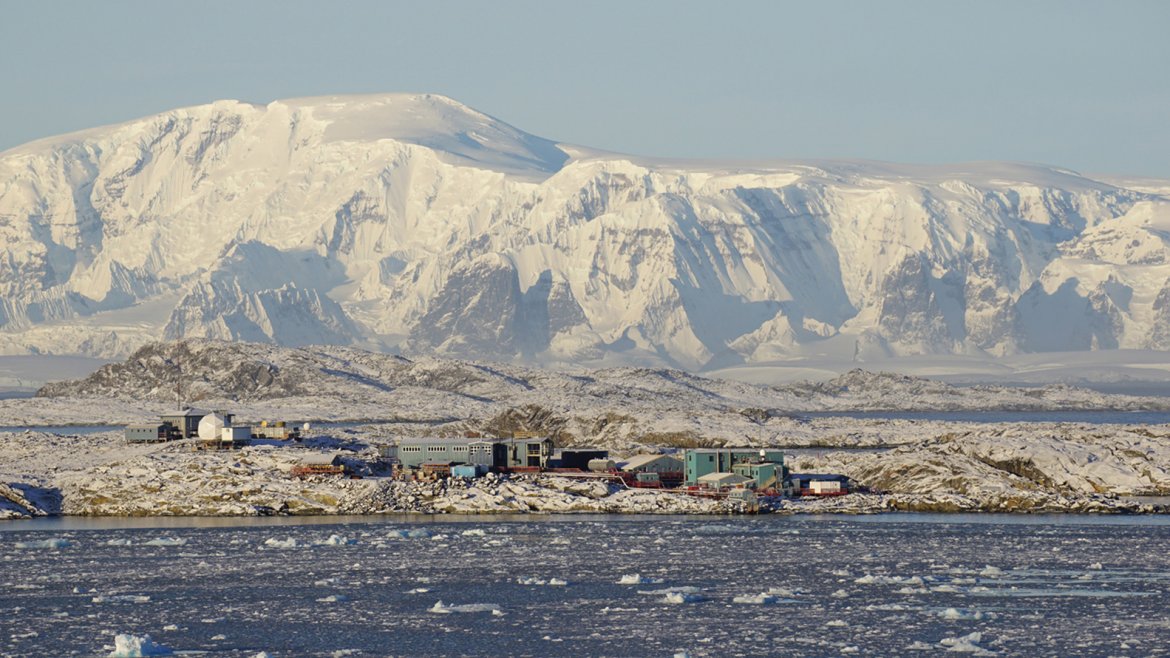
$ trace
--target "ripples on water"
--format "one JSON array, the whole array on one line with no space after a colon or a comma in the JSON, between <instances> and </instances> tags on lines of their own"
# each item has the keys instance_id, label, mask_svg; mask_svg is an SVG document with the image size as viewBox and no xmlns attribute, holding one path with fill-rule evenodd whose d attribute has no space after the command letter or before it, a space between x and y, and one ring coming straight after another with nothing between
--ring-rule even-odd
<instances>
[{"instance_id":1,"label":"ripples on water","mask_svg":"<svg viewBox=\"0 0 1170 658\"><path fill-rule=\"evenodd\" d=\"M670 656L685 649L693 656L774 655L926 655L952 648L1009 655L1155 655L1170 652L1168 526L1157 519L1079 523L1077 517L1004 523L942 517L888 518L589 518L583 519L395 522L211 527L70 529L28 524L33 530L0 532L0 655L108 655L115 633L146 634L177 651L205 651L214 656L329 656L352 649L354 655Z\"/></svg>"}]
</instances>

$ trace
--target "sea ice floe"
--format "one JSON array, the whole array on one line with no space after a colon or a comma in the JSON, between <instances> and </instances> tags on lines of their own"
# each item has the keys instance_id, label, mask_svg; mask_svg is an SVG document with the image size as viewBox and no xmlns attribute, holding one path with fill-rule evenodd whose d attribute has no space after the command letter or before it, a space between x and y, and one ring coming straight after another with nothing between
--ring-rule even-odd
<instances>
[{"instance_id":1,"label":"sea ice floe","mask_svg":"<svg viewBox=\"0 0 1170 658\"><path fill-rule=\"evenodd\" d=\"M352 539L336 534L332 534L327 540L317 543L317 545L328 546L334 546L353 545L357 544L357 540Z\"/></svg>"},{"instance_id":2,"label":"sea ice floe","mask_svg":"<svg viewBox=\"0 0 1170 658\"><path fill-rule=\"evenodd\" d=\"M994 652L988 650L978 645L982 640L982 632L974 632L964 636L945 638L940 641L940 645L947 648L947 651L952 652L971 653L977 655L994 655Z\"/></svg>"},{"instance_id":3,"label":"sea ice floe","mask_svg":"<svg viewBox=\"0 0 1170 658\"><path fill-rule=\"evenodd\" d=\"M522 585L545 586L567 586L568 582L564 580L554 577L547 580L533 577L520 577L516 581Z\"/></svg>"},{"instance_id":4,"label":"sea ice floe","mask_svg":"<svg viewBox=\"0 0 1170 658\"><path fill-rule=\"evenodd\" d=\"M660 584L664 582L664 579L649 577L644 577L639 574L626 574L621 576L616 584L627 585L654 584Z\"/></svg>"},{"instance_id":5,"label":"sea ice floe","mask_svg":"<svg viewBox=\"0 0 1170 658\"><path fill-rule=\"evenodd\" d=\"M920 586L924 584L924 580L918 576L903 577L897 576L893 576L873 575L867 574L854 580L855 584L863 584L867 585L872 584L886 584L890 585L894 584L911 585L915 585Z\"/></svg>"},{"instance_id":6,"label":"sea ice floe","mask_svg":"<svg viewBox=\"0 0 1170 658\"><path fill-rule=\"evenodd\" d=\"M733 603L742 604L769 605L777 603L780 599L773 595L766 593L761 593L753 595L741 595L733 597Z\"/></svg>"},{"instance_id":7,"label":"sea ice floe","mask_svg":"<svg viewBox=\"0 0 1170 658\"><path fill-rule=\"evenodd\" d=\"M65 538L50 538L45 540L24 542L16 542L15 547L19 549L57 549L70 547L74 544L69 540Z\"/></svg>"},{"instance_id":8,"label":"sea ice floe","mask_svg":"<svg viewBox=\"0 0 1170 658\"><path fill-rule=\"evenodd\" d=\"M130 546L134 544L131 540L122 538L114 538L107 541L106 544L108 546Z\"/></svg>"},{"instance_id":9,"label":"sea ice floe","mask_svg":"<svg viewBox=\"0 0 1170 658\"><path fill-rule=\"evenodd\" d=\"M149 656L160 656L173 655L173 650L168 647L154 642L149 635L138 636L127 634L118 634L115 638L115 650L109 654L109 658L137 658Z\"/></svg>"},{"instance_id":10,"label":"sea ice floe","mask_svg":"<svg viewBox=\"0 0 1170 658\"><path fill-rule=\"evenodd\" d=\"M983 577L995 578L1003 575L1003 571L999 568L991 565L986 565L978 574Z\"/></svg>"},{"instance_id":11,"label":"sea ice floe","mask_svg":"<svg viewBox=\"0 0 1170 658\"><path fill-rule=\"evenodd\" d=\"M843 620L835 619L825 623L825 627L847 627L848 623Z\"/></svg>"},{"instance_id":12,"label":"sea ice floe","mask_svg":"<svg viewBox=\"0 0 1170 658\"><path fill-rule=\"evenodd\" d=\"M317 602L328 603L344 602L348 600L346 596L342 594L336 594L316 599Z\"/></svg>"},{"instance_id":13,"label":"sea ice floe","mask_svg":"<svg viewBox=\"0 0 1170 658\"><path fill-rule=\"evenodd\" d=\"M281 549L294 548L300 545L297 539L292 537L284 539L269 538L264 542L264 546Z\"/></svg>"},{"instance_id":14,"label":"sea ice floe","mask_svg":"<svg viewBox=\"0 0 1170 658\"><path fill-rule=\"evenodd\" d=\"M477 536L481 537L486 535L485 531L481 529L468 529L470 530L465 530L460 534L463 536Z\"/></svg>"},{"instance_id":15,"label":"sea ice floe","mask_svg":"<svg viewBox=\"0 0 1170 658\"><path fill-rule=\"evenodd\" d=\"M147 603L151 601L151 597L144 595L100 595L92 598L91 602L96 604L105 603Z\"/></svg>"},{"instance_id":16,"label":"sea ice floe","mask_svg":"<svg viewBox=\"0 0 1170 658\"><path fill-rule=\"evenodd\" d=\"M504 614L497 604L484 603L453 605L445 605L440 599L428 612L440 614L463 613L474 613L489 612L496 616Z\"/></svg>"},{"instance_id":17,"label":"sea ice floe","mask_svg":"<svg viewBox=\"0 0 1170 658\"><path fill-rule=\"evenodd\" d=\"M981 620L984 616L983 612L979 611L967 611L949 607L939 612L938 616L943 619L950 621Z\"/></svg>"},{"instance_id":18,"label":"sea ice floe","mask_svg":"<svg viewBox=\"0 0 1170 658\"><path fill-rule=\"evenodd\" d=\"M678 604L695 603L707 601L707 597L701 594L697 593L681 591L672 591L666 593L661 602L672 604Z\"/></svg>"},{"instance_id":19,"label":"sea ice floe","mask_svg":"<svg viewBox=\"0 0 1170 658\"><path fill-rule=\"evenodd\" d=\"M182 538L175 538L161 537L146 542L142 545L149 546L162 546L166 547L173 546L181 546L186 545L187 540Z\"/></svg>"},{"instance_id":20,"label":"sea ice floe","mask_svg":"<svg viewBox=\"0 0 1170 658\"><path fill-rule=\"evenodd\" d=\"M1095 562L1088 565L1086 569L1095 570L1102 570L1103 566L1101 562Z\"/></svg>"},{"instance_id":21,"label":"sea ice floe","mask_svg":"<svg viewBox=\"0 0 1170 658\"><path fill-rule=\"evenodd\" d=\"M415 588L407 591L406 594L421 594L429 592L431 588L421 587L419 588Z\"/></svg>"}]
</instances>

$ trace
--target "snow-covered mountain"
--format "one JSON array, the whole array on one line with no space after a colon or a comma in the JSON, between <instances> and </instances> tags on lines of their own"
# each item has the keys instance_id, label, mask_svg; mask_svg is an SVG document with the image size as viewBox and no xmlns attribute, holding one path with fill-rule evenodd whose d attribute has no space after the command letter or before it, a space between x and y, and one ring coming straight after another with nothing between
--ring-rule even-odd
<instances>
[{"instance_id":1,"label":"snow-covered mountain","mask_svg":"<svg viewBox=\"0 0 1170 658\"><path fill-rule=\"evenodd\" d=\"M225 101L31 143L0 155L0 353L42 352L118 356L157 338L203 337L299 345L326 343L483 358L526 358L537 362L656 363L698 369L808 355L989 354L1122 348L1170 348L1170 181L1105 182L1055 168L996 163L932 167L849 162L679 163L590 151L537 138L439 95L372 95L276 101L265 106Z\"/></svg>"}]
</instances>

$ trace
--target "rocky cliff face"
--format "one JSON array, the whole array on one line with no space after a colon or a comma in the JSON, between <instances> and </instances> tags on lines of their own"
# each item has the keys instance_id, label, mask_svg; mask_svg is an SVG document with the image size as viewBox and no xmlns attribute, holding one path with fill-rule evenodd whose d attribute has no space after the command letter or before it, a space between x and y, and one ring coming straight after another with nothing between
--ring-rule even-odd
<instances>
[{"instance_id":1,"label":"rocky cliff face","mask_svg":"<svg viewBox=\"0 0 1170 658\"><path fill-rule=\"evenodd\" d=\"M544 141L440 96L379 95L291 100L261 106L225 101L43 141L0 153L0 309L0 351L123 355L152 338L209 337L288 344L350 344L474 357L646 363L702 368L812 354L846 355L948 353L1000 355L1028 351L1167 347L1164 291L1170 276L1170 205L1160 185L1131 189L1051 168L1005 164L917 167L873 163L679 164L597 153Z\"/></svg>"}]
</instances>

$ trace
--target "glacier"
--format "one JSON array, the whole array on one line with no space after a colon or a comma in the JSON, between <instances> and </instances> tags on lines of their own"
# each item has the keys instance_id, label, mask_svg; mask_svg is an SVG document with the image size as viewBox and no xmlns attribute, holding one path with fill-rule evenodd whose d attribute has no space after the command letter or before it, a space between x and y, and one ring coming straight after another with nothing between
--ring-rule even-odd
<instances>
[{"instance_id":1,"label":"glacier","mask_svg":"<svg viewBox=\"0 0 1170 658\"><path fill-rule=\"evenodd\" d=\"M929 166L847 161L704 162L667 160L610 153L536 137L440 95L377 94L282 100L263 105L224 100L25 144L0 154L0 352L122 358L150 341L201 338L293 345L330 344L410 354L525 361L536 364L644 365L710 370L814 356L860 360L916 355L987 356L1116 349L1170 350L1170 181L1095 178L1054 167L1009 162Z\"/></svg>"}]
</instances>

